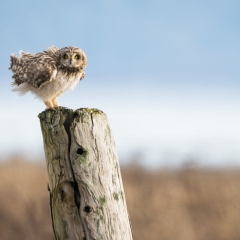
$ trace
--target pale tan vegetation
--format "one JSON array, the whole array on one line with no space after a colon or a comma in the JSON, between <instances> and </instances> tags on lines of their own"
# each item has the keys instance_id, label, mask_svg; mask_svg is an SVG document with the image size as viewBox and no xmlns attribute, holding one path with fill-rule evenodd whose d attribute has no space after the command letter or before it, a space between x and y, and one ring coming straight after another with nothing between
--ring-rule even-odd
<instances>
[{"instance_id":1,"label":"pale tan vegetation","mask_svg":"<svg viewBox=\"0 0 240 240\"><path fill-rule=\"evenodd\" d=\"M150 171L135 165L129 165L121 168L128 208L133 228L134 240L240 240L240 170L181 169L176 171L162 170ZM48 240L52 239L52 230L49 211L47 184L48 180L44 161L39 163L26 161L15 157L13 160L0 162L0 240Z\"/></svg>"}]
</instances>

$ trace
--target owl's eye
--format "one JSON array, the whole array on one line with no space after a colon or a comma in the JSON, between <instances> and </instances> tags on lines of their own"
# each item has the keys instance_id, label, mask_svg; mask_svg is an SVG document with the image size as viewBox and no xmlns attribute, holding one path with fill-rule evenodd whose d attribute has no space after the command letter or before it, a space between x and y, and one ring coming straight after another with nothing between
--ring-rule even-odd
<instances>
[{"instance_id":1,"label":"owl's eye","mask_svg":"<svg viewBox=\"0 0 240 240\"><path fill-rule=\"evenodd\" d=\"M66 54L62 57L64 57L64 59L68 59L68 55Z\"/></svg>"},{"instance_id":2,"label":"owl's eye","mask_svg":"<svg viewBox=\"0 0 240 240\"><path fill-rule=\"evenodd\" d=\"M74 58L75 59L80 59L80 56L79 55L75 55Z\"/></svg>"}]
</instances>

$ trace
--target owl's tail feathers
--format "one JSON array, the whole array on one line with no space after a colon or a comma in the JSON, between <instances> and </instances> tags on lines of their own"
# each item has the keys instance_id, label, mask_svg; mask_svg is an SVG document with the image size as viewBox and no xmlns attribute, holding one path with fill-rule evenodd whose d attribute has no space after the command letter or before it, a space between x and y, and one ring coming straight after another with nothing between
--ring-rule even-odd
<instances>
[{"instance_id":1,"label":"owl's tail feathers","mask_svg":"<svg viewBox=\"0 0 240 240\"><path fill-rule=\"evenodd\" d=\"M12 90L12 91L17 92L19 96L22 96L26 94L29 90L28 84L26 83L22 83L21 85L13 87Z\"/></svg>"},{"instance_id":2,"label":"owl's tail feathers","mask_svg":"<svg viewBox=\"0 0 240 240\"><path fill-rule=\"evenodd\" d=\"M10 57L10 63L11 61L10 65L11 64L9 68L10 71L11 69L14 73L16 70L18 65L20 64L21 60L19 58L12 54Z\"/></svg>"}]
</instances>

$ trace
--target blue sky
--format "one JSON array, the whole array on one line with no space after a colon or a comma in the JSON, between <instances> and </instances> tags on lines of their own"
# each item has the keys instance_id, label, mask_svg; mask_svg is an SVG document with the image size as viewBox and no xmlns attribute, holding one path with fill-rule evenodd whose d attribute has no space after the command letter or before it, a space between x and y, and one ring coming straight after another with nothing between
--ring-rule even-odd
<instances>
[{"instance_id":1,"label":"blue sky","mask_svg":"<svg viewBox=\"0 0 240 240\"><path fill-rule=\"evenodd\" d=\"M201 164L219 166L230 164L240 165L240 108L239 85L240 67L240 14L240 1L213 0L191 1L187 0L177 1L146 0L138 1L115 0L81 1L72 0L68 1L56 0L45 1L14 0L1 2L0 15L1 45L2 56L0 60L0 80L2 84L0 91L0 110L1 114L0 129L2 136L0 140L0 155L5 156L16 152L32 156L43 155L41 134L37 114L44 110L44 105L38 100L34 100L30 94L21 98L11 91L11 72L7 70L11 53L18 54L19 50L35 53L42 51L48 46L54 45L60 48L70 45L78 46L86 52L88 59L85 79L71 92L67 93L59 100L60 104L70 108L93 107L101 109L108 115L121 161L128 159L133 153L142 153L145 165L175 166L180 165L185 161L192 158L198 160Z\"/></svg>"}]
</instances>

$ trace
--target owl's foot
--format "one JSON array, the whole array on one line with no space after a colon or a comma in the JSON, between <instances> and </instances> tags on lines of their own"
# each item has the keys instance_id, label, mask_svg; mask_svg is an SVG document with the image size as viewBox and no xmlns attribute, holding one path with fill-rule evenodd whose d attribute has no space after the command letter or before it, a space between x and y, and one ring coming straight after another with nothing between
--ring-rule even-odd
<instances>
[{"instance_id":1,"label":"owl's foot","mask_svg":"<svg viewBox=\"0 0 240 240\"><path fill-rule=\"evenodd\" d=\"M57 110L56 111L60 109L67 109L66 107L60 106L58 105L56 97L55 99L49 100L44 102L47 107L46 110L51 110L49 109L53 110Z\"/></svg>"},{"instance_id":2,"label":"owl's foot","mask_svg":"<svg viewBox=\"0 0 240 240\"><path fill-rule=\"evenodd\" d=\"M52 99L52 103L53 103L55 109L66 109L66 107L60 106L59 105L57 101L57 98L53 98L55 99Z\"/></svg>"},{"instance_id":3,"label":"owl's foot","mask_svg":"<svg viewBox=\"0 0 240 240\"><path fill-rule=\"evenodd\" d=\"M47 107L47 109L50 109L54 108L54 105L52 101L50 100L44 102Z\"/></svg>"},{"instance_id":4,"label":"owl's foot","mask_svg":"<svg viewBox=\"0 0 240 240\"><path fill-rule=\"evenodd\" d=\"M56 108L52 100L49 100L44 102L47 107L46 110L54 110L56 113L58 109L58 105Z\"/></svg>"},{"instance_id":5,"label":"owl's foot","mask_svg":"<svg viewBox=\"0 0 240 240\"><path fill-rule=\"evenodd\" d=\"M57 98L53 98L55 99L52 99L52 103L55 108L58 108L59 106L58 101L57 103Z\"/></svg>"}]
</instances>

